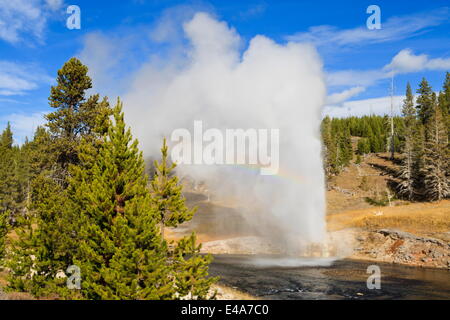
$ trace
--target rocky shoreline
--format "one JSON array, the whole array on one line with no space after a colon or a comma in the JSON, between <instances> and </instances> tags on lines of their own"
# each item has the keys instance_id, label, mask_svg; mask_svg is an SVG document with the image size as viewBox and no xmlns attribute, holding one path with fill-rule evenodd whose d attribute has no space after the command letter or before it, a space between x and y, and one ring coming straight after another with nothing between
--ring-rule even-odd
<instances>
[{"instance_id":1,"label":"rocky shoreline","mask_svg":"<svg viewBox=\"0 0 450 320\"><path fill-rule=\"evenodd\" d=\"M384 262L419 267L450 269L450 241L446 241L439 238L418 236L407 232L391 229L382 229L373 231L369 231L360 229L346 229L329 233L329 256L339 259L346 258ZM202 252L214 254L242 254L246 255L263 254L277 254L278 249L263 239L256 237L241 237L207 242L202 244Z\"/></svg>"},{"instance_id":2,"label":"rocky shoreline","mask_svg":"<svg viewBox=\"0 0 450 320\"><path fill-rule=\"evenodd\" d=\"M354 253L350 258L370 260L420 267L426 267L450 269L450 242L431 237L424 237L415 235L407 232L390 229L382 229L374 231L358 231L355 235L355 242Z\"/></svg>"}]
</instances>

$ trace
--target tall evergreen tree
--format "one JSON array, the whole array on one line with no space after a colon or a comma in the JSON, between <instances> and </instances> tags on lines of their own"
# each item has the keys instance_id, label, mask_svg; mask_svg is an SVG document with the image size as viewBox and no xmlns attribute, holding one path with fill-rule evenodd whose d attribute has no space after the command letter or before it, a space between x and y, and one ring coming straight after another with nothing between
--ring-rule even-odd
<instances>
[{"instance_id":1,"label":"tall evergreen tree","mask_svg":"<svg viewBox=\"0 0 450 320\"><path fill-rule=\"evenodd\" d=\"M8 230L7 221L7 213L5 212L0 211L0 266L4 256L5 250L5 241Z\"/></svg>"},{"instance_id":2,"label":"tall evergreen tree","mask_svg":"<svg viewBox=\"0 0 450 320\"><path fill-rule=\"evenodd\" d=\"M7 126L0 136L0 147L3 148L8 148L8 149L12 148L13 142L13 135L10 124L8 121Z\"/></svg>"},{"instance_id":3,"label":"tall evergreen tree","mask_svg":"<svg viewBox=\"0 0 450 320\"><path fill-rule=\"evenodd\" d=\"M34 141L29 144L28 156L31 162L30 169L30 181L28 191L30 198L28 209L34 213L26 221L20 233L22 238L14 244L11 260L21 261L24 263L12 265L12 286L26 287L37 295L44 295L50 292L54 292L55 276L72 264L72 253L77 247L73 240L75 229L69 229L72 224L68 223L68 217L75 204L71 203L67 191L69 180L69 166L79 164L78 158L80 142L84 139L90 140L93 146L99 147L96 141L103 134L108 123L111 110L105 97L100 103L98 94L86 99L85 93L91 86L91 80L87 74L87 68L78 60L72 57L58 72L57 85L52 87L49 100L50 106L57 109L46 116L48 131L42 128L37 129ZM34 257L32 264L34 274L31 280L29 274L30 270L25 268L29 260L30 255ZM31 224L36 227L34 231L27 227Z\"/></svg>"},{"instance_id":4,"label":"tall evergreen tree","mask_svg":"<svg viewBox=\"0 0 450 320\"><path fill-rule=\"evenodd\" d=\"M337 145L335 137L332 132L333 131L332 122L329 116L326 116L323 120L321 126L321 130L323 145L324 161L325 173L328 178L335 174L337 174L339 170L337 150Z\"/></svg>"},{"instance_id":5,"label":"tall evergreen tree","mask_svg":"<svg viewBox=\"0 0 450 320\"><path fill-rule=\"evenodd\" d=\"M441 98L440 105L443 115L447 115L447 117L450 113L450 72L448 72L447 71L445 80L443 86L442 94Z\"/></svg>"},{"instance_id":6,"label":"tall evergreen tree","mask_svg":"<svg viewBox=\"0 0 450 320\"><path fill-rule=\"evenodd\" d=\"M347 126L343 131L343 133L341 136L340 142L339 146L342 152L340 153L341 155L341 165L344 167L348 165L352 159L353 157L353 150L351 140L350 130Z\"/></svg>"},{"instance_id":7,"label":"tall evergreen tree","mask_svg":"<svg viewBox=\"0 0 450 320\"><path fill-rule=\"evenodd\" d=\"M370 143L368 139L366 138L362 138L358 141L357 148L357 153L360 155L364 155L370 153Z\"/></svg>"},{"instance_id":8,"label":"tall evergreen tree","mask_svg":"<svg viewBox=\"0 0 450 320\"><path fill-rule=\"evenodd\" d=\"M157 214L152 208L150 195L147 188L147 179L144 173L144 164L142 156L137 147L137 141L132 142L130 130L125 128L120 102L114 110L115 124L109 128L106 138L95 159L91 158L91 150L87 147L81 154L82 161L89 161L88 166L71 166L74 178L69 189L78 217L78 228L76 238L79 243L79 250L73 255L73 262L81 268L83 277L81 293L82 297L90 299L169 299L174 294L168 270L165 265L166 251L166 244L160 240Z\"/></svg>"},{"instance_id":9,"label":"tall evergreen tree","mask_svg":"<svg viewBox=\"0 0 450 320\"><path fill-rule=\"evenodd\" d=\"M45 127L39 126L36 130L34 134L33 140L29 142L26 146L27 150L27 157L29 164L29 178L30 182L39 175L41 174L45 176L51 175L51 170L55 167L56 161L56 154L53 152L49 152L52 148L53 141L48 131Z\"/></svg>"},{"instance_id":10,"label":"tall evergreen tree","mask_svg":"<svg viewBox=\"0 0 450 320\"><path fill-rule=\"evenodd\" d=\"M163 145L161 149L162 156L162 160L159 162L155 160L154 165L155 171L154 176L151 182L152 194L152 199L153 203L160 215L162 236L164 239L164 227L175 227L180 224L191 219L197 208L192 209L188 209L185 204L185 200L182 194L182 185L179 184L178 177L173 173L176 166L176 163L169 164L168 157L168 148L164 137Z\"/></svg>"},{"instance_id":11,"label":"tall evergreen tree","mask_svg":"<svg viewBox=\"0 0 450 320\"><path fill-rule=\"evenodd\" d=\"M7 217L8 221L16 214L19 209L20 200L19 187L19 170L20 160L19 156L20 150L17 146L13 146L13 135L9 122L7 126L0 136L0 212Z\"/></svg>"},{"instance_id":12,"label":"tall evergreen tree","mask_svg":"<svg viewBox=\"0 0 450 320\"><path fill-rule=\"evenodd\" d=\"M71 58L58 72L57 77L57 85L51 87L51 93L49 99L49 105L57 110L46 115L48 129L53 139L51 152L56 154L56 165L53 177L61 184L66 185L66 181L69 165L78 163L78 156L77 147L82 136L93 134L93 129L99 121L105 121L110 116L111 112L106 97L103 101L99 102L99 95L94 95L86 99L86 91L92 87L92 82L88 74L88 68L75 58Z\"/></svg>"},{"instance_id":13,"label":"tall evergreen tree","mask_svg":"<svg viewBox=\"0 0 450 320\"><path fill-rule=\"evenodd\" d=\"M448 138L450 141L450 72L447 72L446 75L445 82L444 80L443 88L439 95L439 105L441 109L442 115L444 119L446 126L448 134ZM448 175L450 176L450 169L449 167L447 174Z\"/></svg>"},{"instance_id":14,"label":"tall evergreen tree","mask_svg":"<svg viewBox=\"0 0 450 320\"><path fill-rule=\"evenodd\" d=\"M144 172L144 162L136 139L133 143L130 130L125 128L120 101L114 110L115 125L111 125L98 150L91 147L91 141L83 139L79 154L80 164L71 166L68 192L71 203L72 214L65 215L72 221L71 228L76 228L73 238L80 248L72 252L73 263L81 269L82 275L81 290L76 297L90 299L172 299L190 294L204 299L213 280L206 278L210 257L198 256L199 247L195 245L195 237L186 238L179 242L172 251L160 234L161 208L155 204L155 199L148 189L148 179ZM178 195L170 192L166 203L171 204L173 210L178 209L184 213L181 203L175 204ZM73 293L60 286L59 295L74 297ZM161 165L165 174L169 172L168 167ZM173 211L174 217L183 215ZM175 181L172 176L168 181ZM170 225L176 224L174 219Z\"/></svg>"},{"instance_id":15,"label":"tall evergreen tree","mask_svg":"<svg viewBox=\"0 0 450 320\"><path fill-rule=\"evenodd\" d=\"M416 107L418 116L423 125L427 124L433 113L434 98L432 89L427 80L424 77L421 82L417 91L419 95L416 100L417 104Z\"/></svg>"},{"instance_id":16,"label":"tall evergreen tree","mask_svg":"<svg viewBox=\"0 0 450 320\"><path fill-rule=\"evenodd\" d=\"M405 197L409 200L413 200L415 194L414 187L415 176L414 163L413 143L415 123L416 119L416 114L414 106L414 99L410 85L408 81L406 91L406 97L403 103L402 113L404 118L405 125L404 134L405 141L403 158L399 173L401 181L399 184L399 194Z\"/></svg>"},{"instance_id":17,"label":"tall evergreen tree","mask_svg":"<svg viewBox=\"0 0 450 320\"><path fill-rule=\"evenodd\" d=\"M164 241L164 231L165 227L175 227L187 221L191 220L197 208L190 209L186 206L185 199L182 193L182 186L179 182L178 178L175 174L176 163L169 164L168 155L168 147L164 138L161 150L162 157L161 161L155 161L154 166L155 172L151 184L152 205L157 213L162 238ZM169 250L168 254L170 258L177 298L185 296L192 298L198 298L202 299L206 298L211 284L217 280L214 278L207 278L208 265L212 260L211 255L203 256L200 255L201 246L196 244L196 237L194 233L189 236L183 238L175 244L172 244L173 250Z\"/></svg>"},{"instance_id":18,"label":"tall evergreen tree","mask_svg":"<svg viewBox=\"0 0 450 320\"><path fill-rule=\"evenodd\" d=\"M424 160L424 174L425 194L428 200L441 200L450 195L450 182L446 174L446 170L449 162L448 135L442 113L436 102L433 104L433 112L426 128L427 132L426 136Z\"/></svg>"}]
</instances>

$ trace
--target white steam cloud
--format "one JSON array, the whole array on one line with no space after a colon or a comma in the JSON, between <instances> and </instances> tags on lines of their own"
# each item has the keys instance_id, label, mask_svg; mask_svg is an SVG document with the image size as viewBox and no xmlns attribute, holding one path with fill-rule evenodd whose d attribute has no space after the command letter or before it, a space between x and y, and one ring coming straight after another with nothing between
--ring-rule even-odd
<instances>
[{"instance_id":1,"label":"white steam cloud","mask_svg":"<svg viewBox=\"0 0 450 320\"><path fill-rule=\"evenodd\" d=\"M250 40L248 46L242 50L243 42L235 30L206 13L200 12L182 26L188 43L180 51L185 54L167 54L169 61L150 59L132 78L129 89L123 97L126 119L146 155L158 156L162 136L170 137L173 130L180 128L192 129L195 120L202 120L205 128L232 129L280 129L280 173L276 176L261 176L258 170L244 167L200 165L180 166L179 170L207 183L217 197L233 195L249 223L261 234L291 252L296 252L310 242L322 242L325 238L325 192L319 129L321 118L321 110L325 101L326 91L322 63L314 47L307 44L293 43L279 44L264 36L259 35Z\"/></svg>"}]
</instances>

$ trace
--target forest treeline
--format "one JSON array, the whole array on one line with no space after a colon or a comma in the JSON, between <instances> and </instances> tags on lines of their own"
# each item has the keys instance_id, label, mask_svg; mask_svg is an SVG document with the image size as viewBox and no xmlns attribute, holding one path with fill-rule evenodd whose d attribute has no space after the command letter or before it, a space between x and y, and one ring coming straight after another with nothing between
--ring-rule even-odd
<instances>
[{"instance_id":1,"label":"forest treeline","mask_svg":"<svg viewBox=\"0 0 450 320\"><path fill-rule=\"evenodd\" d=\"M324 165L327 178L339 174L356 157L356 163L360 162L363 156L370 153L389 152L393 149L401 162L397 176L400 181L395 192L404 199L419 201L428 201L439 200L450 197L450 152L449 148L450 124L450 73L447 72L442 89L437 95L424 77L420 83L415 96L409 83L407 84L405 97L402 107L402 115L393 117L394 135L391 134L391 123L389 115L381 116L371 115L360 117L336 118L325 117L322 122L321 129L324 148ZM356 137L358 141L355 149L352 143L352 137Z\"/></svg>"},{"instance_id":2,"label":"forest treeline","mask_svg":"<svg viewBox=\"0 0 450 320\"><path fill-rule=\"evenodd\" d=\"M195 211L186 206L181 187L174 171L175 165L169 162L166 141L162 141L161 160L154 163L152 177L146 176L143 156L125 123L120 100L112 108L107 98L101 98L98 94L87 96L86 91L92 87L87 67L73 57L58 72L56 85L50 88L49 104L55 110L46 115L46 124L36 130L33 138L18 146L13 144L13 133L9 124L0 136L0 263L8 272L8 290L28 292L34 296L75 299L177 299L186 298L205 299L211 297L210 287L217 279L208 276L209 255L200 255L200 246L196 244L195 234L170 242L164 239L164 228L176 226L191 219Z\"/></svg>"}]
</instances>

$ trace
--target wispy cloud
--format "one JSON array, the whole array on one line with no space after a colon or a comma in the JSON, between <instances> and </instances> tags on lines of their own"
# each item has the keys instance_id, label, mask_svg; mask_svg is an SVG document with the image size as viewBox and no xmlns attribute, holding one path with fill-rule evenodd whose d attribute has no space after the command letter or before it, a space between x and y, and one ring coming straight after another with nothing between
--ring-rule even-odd
<instances>
[{"instance_id":1,"label":"wispy cloud","mask_svg":"<svg viewBox=\"0 0 450 320\"><path fill-rule=\"evenodd\" d=\"M389 78L394 74L396 75L410 73L425 71L443 71L450 70L450 58L430 58L427 54L416 55L409 49L404 49L395 55L389 63L379 69L359 70L344 70L329 72L326 77L328 86L332 88L335 87L350 87L349 89L330 95L327 102L329 104L340 104L345 101L350 99L361 92L366 88L375 85L380 81Z\"/></svg>"},{"instance_id":2,"label":"wispy cloud","mask_svg":"<svg viewBox=\"0 0 450 320\"><path fill-rule=\"evenodd\" d=\"M429 28L440 25L449 21L448 17L450 12L448 6L435 10L407 16L391 17L386 20L382 25L382 29L378 30L368 30L365 25L349 29L340 29L336 27L327 25L311 26L307 32L300 32L286 37L288 41L311 42L318 46L348 46L365 45L368 43L376 43L402 40L426 32Z\"/></svg>"},{"instance_id":3,"label":"wispy cloud","mask_svg":"<svg viewBox=\"0 0 450 320\"><path fill-rule=\"evenodd\" d=\"M0 39L12 43L17 43L21 41L25 38L31 37L39 42L43 42L44 38L44 33L48 20L54 13L62 8L63 4L63 0L0 0Z\"/></svg>"},{"instance_id":4,"label":"wispy cloud","mask_svg":"<svg viewBox=\"0 0 450 320\"><path fill-rule=\"evenodd\" d=\"M424 70L450 70L450 58L440 58L430 59L427 55L423 54L419 55L415 55L410 49L404 49L397 54L392 60L391 63L385 66L384 70L392 71L396 73L405 73L418 72Z\"/></svg>"},{"instance_id":5,"label":"wispy cloud","mask_svg":"<svg viewBox=\"0 0 450 320\"><path fill-rule=\"evenodd\" d=\"M347 101L340 104L334 105L328 105L324 107L323 114L325 116L335 117L339 118L351 116L360 116L372 114L381 115L390 114L391 98L388 96L383 97L360 100ZM400 114L400 108L404 99L404 96L394 96L393 98L394 114Z\"/></svg>"},{"instance_id":6,"label":"wispy cloud","mask_svg":"<svg viewBox=\"0 0 450 320\"><path fill-rule=\"evenodd\" d=\"M47 76L40 68L33 65L25 64L18 64L13 62L0 60L0 96L9 96L22 95L31 90L37 89L41 83L45 83L49 84L53 81L51 77Z\"/></svg>"},{"instance_id":7,"label":"wispy cloud","mask_svg":"<svg viewBox=\"0 0 450 320\"><path fill-rule=\"evenodd\" d=\"M336 104L341 103L355 96L364 91L365 91L365 87L358 86L343 91L341 92L335 93L328 96L326 102L328 104Z\"/></svg>"},{"instance_id":8,"label":"wispy cloud","mask_svg":"<svg viewBox=\"0 0 450 320\"><path fill-rule=\"evenodd\" d=\"M245 10L239 12L238 15L240 19L245 20L262 15L266 11L268 6L265 2L262 2L258 4L251 5Z\"/></svg>"},{"instance_id":9,"label":"wispy cloud","mask_svg":"<svg viewBox=\"0 0 450 320\"><path fill-rule=\"evenodd\" d=\"M6 126L6 122L10 122L14 137L15 143L20 144L25 142L26 137L31 138L34 134L37 127L44 124L45 122L44 116L45 112L34 112L36 113L29 114L15 113L4 116L0 118L0 123L2 127Z\"/></svg>"}]
</instances>

